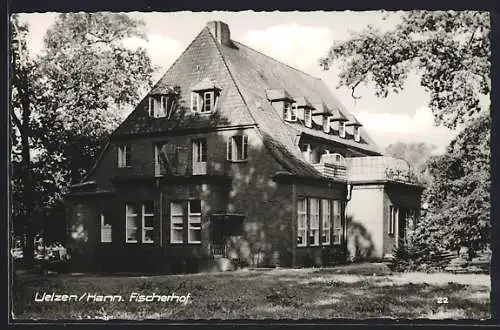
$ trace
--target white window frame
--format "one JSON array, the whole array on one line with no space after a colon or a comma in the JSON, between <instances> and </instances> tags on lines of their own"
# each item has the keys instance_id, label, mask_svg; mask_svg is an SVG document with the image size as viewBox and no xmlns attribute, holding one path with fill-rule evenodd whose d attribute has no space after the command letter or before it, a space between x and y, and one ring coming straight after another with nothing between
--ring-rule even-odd
<instances>
[{"instance_id":1,"label":"white window frame","mask_svg":"<svg viewBox=\"0 0 500 330\"><path fill-rule=\"evenodd\" d=\"M297 201L297 246L306 246L307 244L307 199L305 198L299 198ZM299 242L299 237L302 237L302 242Z\"/></svg>"},{"instance_id":2,"label":"white window frame","mask_svg":"<svg viewBox=\"0 0 500 330\"><path fill-rule=\"evenodd\" d=\"M285 121L294 122L298 121L297 120L297 109L294 103L288 101L284 101L283 104L283 117Z\"/></svg>"},{"instance_id":3,"label":"white window frame","mask_svg":"<svg viewBox=\"0 0 500 330\"><path fill-rule=\"evenodd\" d=\"M207 139L205 138L197 138L199 139L195 139L192 141L193 149L193 163L203 163L207 162Z\"/></svg>"},{"instance_id":4,"label":"white window frame","mask_svg":"<svg viewBox=\"0 0 500 330\"><path fill-rule=\"evenodd\" d=\"M101 228L101 243L112 243L112 225L108 223L107 225L105 222L105 216L102 212L100 215Z\"/></svg>"},{"instance_id":5,"label":"white window frame","mask_svg":"<svg viewBox=\"0 0 500 330\"><path fill-rule=\"evenodd\" d=\"M122 144L124 145L118 145L118 167L121 168L130 167L131 165L130 145L126 144ZM127 157L128 154L128 159Z\"/></svg>"},{"instance_id":6,"label":"white window frame","mask_svg":"<svg viewBox=\"0 0 500 330\"><path fill-rule=\"evenodd\" d=\"M354 129L354 140L357 142L361 141L360 140L360 127L358 126L354 126L353 131Z\"/></svg>"},{"instance_id":7,"label":"white window frame","mask_svg":"<svg viewBox=\"0 0 500 330\"><path fill-rule=\"evenodd\" d=\"M159 110L157 113L156 117L159 118L167 117L168 113L168 103L167 101L168 99L166 95L161 95L160 97Z\"/></svg>"},{"instance_id":8,"label":"white window frame","mask_svg":"<svg viewBox=\"0 0 500 330\"><path fill-rule=\"evenodd\" d=\"M346 136L346 125L345 121L343 121L339 123L339 135L341 138L345 138Z\"/></svg>"},{"instance_id":9,"label":"white window frame","mask_svg":"<svg viewBox=\"0 0 500 330\"><path fill-rule=\"evenodd\" d=\"M199 112L202 113L210 113L214 111L215 99L215 95L214 91L207 91L203 92L203 104ZM207 96L210 96L210 101L208 104L208 109L207 106Z\"/></svg>"},{"instance_id":10,"label":"white window frame","mask_svg":"<svg viewBox=\"0 0 500 330\"><path fill-rule=\"evenodd\" d=\"M153 96L149 96L148 99L148 113L150 117L156 117L156 101Z\"/></svg>"},{"instance_id":11,"label":"white window frame","mask_svg":"<svg viewBox=\"0 0 500 330\"><path fill-rule=\"evenodd\" d=\"M203 207L202 202L201 200L188 200L188 244L201 244L201 238L198 242L198 240L193 240L191 235L192 231L199 231L200 233L200 239L201 237L201 230L202 232L201 223L202 213L201 211ZM191 212L191 203L193 202L197 202L199 201L200 203L200 212L196 212L196 213ZM195 226L193 226L194 223L199 224L199 227ZM192 220L196 219L196 221Z\"/></svg>"},{"instance_id":12,"label":"white window frame","mask_svg":"<svg viewBox=\"0 0 500 330\"><path fill-rule=\"evenodd\" d=\"M320 237L319 233L320 229L320 199L314 198L309 198L309 223L308 246L320 246ZM313 237L314 239L312 243L310 243L310 238Z\"/></svg>"},{"instance_id":13,"label":"white window frame","mask_svg":"<svg viewBox=\"0 0 500 330\"><path fill-rule=\"evenodd\" d=\"M154 166L155 176L161 176L161 171L160 152L160 151L164 144L165 146L165 142L158 142L154 143Z\"/></svg>"},{"instance_id":14,"label":"white window frame","mask_svg":"<svg viewBox=\"0 0 500 330\"><path fill-rule=\"evenodd\" d=\"M234 162L242 162L248 160L248 135L235 135L230 137L229 138L227 144L227 160ZM240 144L241 152L241 159L238 155L238 144ZM237 141L240 137L241 141Z\"/></svg>"},{"instance_id":15,"label":"white window frame","mask_svg":"<svg viewBox=\"0 0 500 330\"><path fill-rule=\"evenodd\" d=\"M398 218L399 214L399 209L396 207L392 205L390 205L389 208L389 215L388 220L389 218L388 227L388 233L389 235L393 235L395 234L396 222Z\"/></svg>"},{"instance_id":16,"label":"white window frame","mask_svg":"<svg viewBox=\"0 0 500 330\"><path fill-rule=\"evenodd\" d=\"M312 109L308 108L304 108L304 120L305 126L311 128L312 126Z\"/></svg>"},{"instance_id":17,"label":"white window frame","mask_svg":"<svg viewBox=\"0 0 500 330\"><path fill-rule=\"evenodd\" d=\"M184 206L182 202L178 201L173 201L171 202L170 203L170 243L173 244L180 244L184 243ZM181 206L181 213L175 213L174 214L172 205L177 204ZM179 231L180 229L181 235L181 239L179 240L174 240L174 234L173 236L174 231ZM181 228L179 229L174 227L175 224L180 224Z\"/></svg>"},{"instance_id":18,"label":"white window frame","mask_svg":"<svg viewBox=\"0 0 500 330\"><path fill-rule=\"evenodd\" d=\"M138 214L136 213L130 213L128 208L136 206L132 203L126 203L126 216L125 237L126 243L138 243ZM136 238L131 240L129 240L129 230L135 230L135 234ZM129 223L128 218L130 217L134 217L135 219L135 226L129 226Z\"/></svg>"},{"instance_id":19,"label":"white window frame","mask_svg":"<svg viewBox=\"0 0 500 330\"><path fill-rule=\"evenodd\" d=\"M329 132L330 134L330 118L332 117L328 116L324 116L323 119L323 131L328 134Z\"/></svg>"},{"instance_id":20,"label":"white window frame","mask_svg":"<svg viewBox=\"0 0 500 330\"><path fill-rule=\"evenodd\" d=\"M342 241L343 234L342 217L342 202L339 200L333 200L333 214L332 218L333 238L333 245L340 245Z\"/></svg>"},{"instance_id":21,"label":"white window frame","mask_svg":"<svg viewBox=\"0 0 500 330\"><path fill-rule=\"evenodd\" d=\"M142 222L142 243L145 243L150 244L154 243L154 239L148 240L146 240L146 232L150 231L154 233L154 202L150 201L152 204L153 209L153 213L146 213L146 205L144 202L142 205L142 210L141 214ZM151 217L153 222L153 226L146 226L146 217Z\"/></svg>"},{"instance_id":22,"label":"white window frame","mask_svg":"<svg viewBox=\"0 0 500 330\"><path fill-rule=\"evenodd\" d=\"M331 209L332 201L328 199L322 199L322 225L321 244L324 245L330 245L331 241L331 230L332 218Z\"/></svg>"}]
</instances>

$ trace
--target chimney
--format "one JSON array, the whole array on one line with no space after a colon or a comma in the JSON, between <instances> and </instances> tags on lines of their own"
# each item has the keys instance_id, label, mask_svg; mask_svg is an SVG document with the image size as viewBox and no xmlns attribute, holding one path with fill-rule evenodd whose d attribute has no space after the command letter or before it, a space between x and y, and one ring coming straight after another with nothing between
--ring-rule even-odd
<instances>
[{"instance_id":1,"label":"chimney","mask_svg":"<svg viewBox=\"0 0 500 330\"><path fill-rule=\"evenodd\" d=\"M207 26L209 30L219 44L223 44L228 46L232 45L230 37L230 32L229 27L226 23L219 21L211 21L207 23Z\"/></svg>"}]
</instances>

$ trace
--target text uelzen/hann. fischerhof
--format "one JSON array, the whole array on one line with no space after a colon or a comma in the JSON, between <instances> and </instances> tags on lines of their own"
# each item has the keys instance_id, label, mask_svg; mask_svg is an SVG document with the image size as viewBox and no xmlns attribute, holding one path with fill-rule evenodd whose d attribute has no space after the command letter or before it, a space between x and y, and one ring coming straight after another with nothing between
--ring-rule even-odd
<instances>
[{"instance_id":1,"label":"text uelzen/hann. fischerhof","mask_svg":"<svg viewBox=\"0 0 500 330\"><path fill-rule=\"evenodd\" d=\"M73 294L50 292L36 292L34 296L35 302L43 303L44 302L87 302L91 303L96 302L133 302L144 303L153 302L176 303L188 304L191 299L190 292L184 295L174 294L176 293L164 294L150 293L146 294L135 292L133 292L128 295L105 294L86 292L79 294Z\"/></svg>"}]
</instances>

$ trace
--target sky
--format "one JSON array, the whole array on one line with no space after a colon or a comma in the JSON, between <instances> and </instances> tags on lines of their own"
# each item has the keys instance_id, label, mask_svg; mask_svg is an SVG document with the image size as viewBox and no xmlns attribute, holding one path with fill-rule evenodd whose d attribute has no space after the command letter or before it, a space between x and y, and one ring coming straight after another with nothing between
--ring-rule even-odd
<instances>
[{"instance_id":1,"label":"sky","mask_svg":"<svg viewBox=\"0 0 500 330\"><path fill-rule=\"evenodd\" d=\"M442 153L450 141L456 136L457 132L443 127L435 127L431 110L427 107L429 96L419 85L418 76L411 75L401 93L384 98L375 97L372 86L360 86L356 91L356 96L362 98L354 100L348 88L338 88L338 68L334 67L326 71L321 70L318 60L325 55L334 41L348 39L351 33L362 30L370 24L384 30L392 29L399 20L400 12L386 14L374 11L360 12L349 11L337 12L318 11L314 12L255 12L251 11L237 12L186 12L153 13L130 12L130 15L145 22L145 30L148 40L134 39L125 40L129 47L141 46L147 49L154 65L158 67L154 75L155 80L159 79L210 20L221 20L228 24L231 32L231 38L323 80L333 93L358 119L376 143L383 149L388 145L399 141L406 142L423 142L437 146L434 153ZM43 47L43 38L47 30L54 23L57 13L20 14L20 20L29 23L30 30L28 46L32 54L41 54Z\"/></svg>"}]
</instances>

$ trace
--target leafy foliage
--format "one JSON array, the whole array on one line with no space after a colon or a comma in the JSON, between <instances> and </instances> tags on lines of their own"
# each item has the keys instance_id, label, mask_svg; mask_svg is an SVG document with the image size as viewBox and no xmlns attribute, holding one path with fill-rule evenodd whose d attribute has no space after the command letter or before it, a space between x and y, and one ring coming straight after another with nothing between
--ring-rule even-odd
<instances>
[{"instance_id":1,"label":"leafy foliage","mask_svg":"<svg viewBox=\"0 0 500 330\"><path fill-rule=\"evenodd\" d=\"M418 181L423 184L429 183L430 179L428 174L426 170L426 162L431 156L436 147L433 145L429 145L425 143L413 143L397 142L387 146L385 150L385 154L395 158L402 159L406 160L411 167L412 171L417 177Z\"/></svg>"},{"instance_id":2,"label":"leafy foliage","mask_svg":"<svg viewBox=\"0 0 500 330\"><path fill-rule=\"evenodd\" d=\"M468 247L472 257L477 251L488 247L490 239L490 190L491 186L490 171L490 140L491 118L487 114L475 120L459 134L455 140L451 142L445 154L434 158L429 163L429 169L433 179L433 184L426 190L424 198L430 207L419 225L416 233L420 242L436 249L448 249L458 251L462 246Z\"/></svg>"},{"instance_id":3,"label":"leafy foliage","mask_svg":"<svg viewBox=\"0 0 500 330\"><path fill-rule=\"evenodd\" d=\"M42 55L35 58L29 56L26 47L13 47L13 68L17 75L13 82L13 92L11 118L13 122L12 176L14 199L14 220L19 222L18 214L24 214L28 210L36 210L28 216L39 223L44 219L50 221L64 217L62 198L71 184L78 182L90 168L93 161L111 132L121 120L124 113L137 103L146 89L151 86L153 68L145 49L141 48L133 49L127 48L123 42L127 38L143 38L143 22L137 21L125 14L105 13L67 13L58 15L54 25L46 33ZM14 17L13 23L20 28L13 30L13 39L20 40L16 45L25 45L28 26L19 24ZM25 113L26 125L15 114ZM53 228L65 228L58 222ZM23 35L17 36L18 31L23 31Z\"/></svg>"},{"instance_id":4,"label":"leafy foliage","mask_svg":"<svg viewBox=\"0 0 500 330\"><path fill-rule=\"evenodd\" d=\"M480 98L490 94L490 67L489 14L485 12L459 11L412 11L403 14L401 21L393 30L384 32L372 26L354 35L348 40L334 43L325 58L320 59L320 64L326 69L333 63L339 61L342 65L339 84L351 88L353 97L357 86L362 83L373 82L376 96L386 97L392 92L397 93L403 89L406 80L410 74L417 73L420 77L420 83L430 95L429 106L434 115L436 123L452 128L476 116L481 110Z\"/></svg>"}]
</instances>

